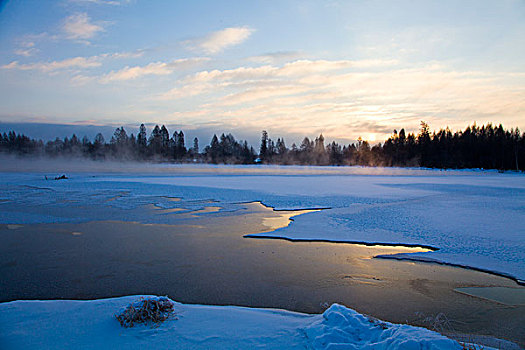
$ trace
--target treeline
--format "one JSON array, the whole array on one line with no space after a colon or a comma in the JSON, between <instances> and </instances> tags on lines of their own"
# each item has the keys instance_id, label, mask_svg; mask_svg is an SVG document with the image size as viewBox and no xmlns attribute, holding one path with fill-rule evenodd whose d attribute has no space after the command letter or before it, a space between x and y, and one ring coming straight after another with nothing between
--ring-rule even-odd
<instances>
[{"instance_id":1,"label":"treeline","mask_svg":"<svg viewBox=\"0 0 525 350\"><path fill-rule=\"evenodd\" d=\"M385 142L382 149L385 165L392 166L401 166L411 164L433 168L474 168L512 170L525 170L525 133L521 134L518 128L505 130L502 125L496 126L489 123L480 127L475 125L469 126L463 131L452 132L448 127L430 134L429 127L425 122L421 122L421 127L418 135L410 134L406 135L403 129L396 133Z\"/></svg>"},{"instance_id":2,"label":"treeline","mask_svg":"<svg viewBox=\"0 0 525 350\"><path fill-rule=\"evenodd\" d=\"M232 134L218 136L214 135L210 145L205 147L203 152L199 152L199 138L194 138L191 147L187 148L183 131L174 131L171 137L166 126L155 126L148 137L145 125L141 124L137 135L132 134L128 135L123 127L117 128L108 144L102 134L98 133L92 141L85 136L80 140L74 133L70 138L56 139L45 143L41 140L35 140L12 131L0 135L0 152L21 155L30 155L54 157L84 157L96 160L125 160L148 161L188 162L224 163L237 164L253 164L257 157L255 150L245 141L237 141Z\"/></svg>"},{"instance_id":3,"label":"treeline","mask_svg":"<svg viewBox=\"0 0 525 350\"><path fill-rule=\"evenodd\" d=\"M276 142L269 139L267 133L263 130L259 156L262 162L273 164L332 165L348 165L418 167L441 168L476 168L510 170L525 170L525 133L521 135L519 129L505 130L501 124L496 127L489 123L480 127L475 125L469 126L463 131L452 132L449 128L430 133L428 124L421 122L421 128L417 135L411 133L407 134L404 129L393 131L393 135L384 142L371 146L366 140L358 139L357 143L342 146L335 142L328 143L325 147L323 134L313 140L305 137L299 147L294 143L289 150L284 143L284 139L278 138Z\"/></svg>"},{"instance_id":4,"label":"treeline","mask_svg":"<svg viewBox=\"0 0 525 350\"><path fill-rule=\"evenodd\" d=\"M396 130L383 144L379 143L373 146L361 138L355 143L341 145L334 141L325 145L325 140L322 134L311 140L306 136L298 147L295 143L288 148L283 137L275 141L270 138L267 132L263 130L258 153L245 141L237 141L232 134L214 135L210 143L200 151L198 138L194 138L191 147L186 147L184 131L174 131L171 137L166 127L155 126L148 138L144 123L140 126L138 134L128 135L123 127L117 128L108 144L100 132L92 141L85 137L80 139L75 135L45 143L14 132L0 134L0 152L21 155L32 155L54 157L85 157L97 160L126 160L239 164L328 165L404 166L439 168L476 168L510 170L525 170L525 133L521 135L519 129L505 130L502 125L468 126L465 130L453 132L447 128L431 133L428 124L421 122L421 127L418 134L406 133L404 129Z\"/></svg>"}]
</instances>

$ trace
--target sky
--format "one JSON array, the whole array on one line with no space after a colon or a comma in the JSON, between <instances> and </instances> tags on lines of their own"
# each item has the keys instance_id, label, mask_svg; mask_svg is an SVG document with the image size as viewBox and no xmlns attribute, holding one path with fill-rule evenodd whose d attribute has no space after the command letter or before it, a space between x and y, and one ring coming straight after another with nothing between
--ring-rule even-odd
<instances>
[{"instance_id":1,"label":"sky","mask_svg":"<svg viewBox=\"0 0 525 350\"><path fill-rule=\"evenodd\" d=\"M314 137L322 133L326 139L346 143L361 137L372 142L385 140L395 128L417 133L421 120L427 121L431 130L448 127L457 131L475 122L479 124L490 122L525 131L525 0L473 1L324 1L296 0L235 1L73 0L41 1L0 1L0 123L38 123L40 129L51 124L137 127L142 122L150 128L156 124L184 130L186 134L207 135L224 132L256 142L262 130L267 130L272 138L283 137L290 142L298 142L305 136Z\"/></svg>"}]
</instances>

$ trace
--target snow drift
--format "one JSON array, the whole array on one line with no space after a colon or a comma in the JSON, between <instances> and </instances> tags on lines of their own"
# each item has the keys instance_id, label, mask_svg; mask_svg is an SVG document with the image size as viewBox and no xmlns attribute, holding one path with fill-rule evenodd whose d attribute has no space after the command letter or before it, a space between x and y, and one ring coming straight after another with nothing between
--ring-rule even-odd
<instances>
[{"instance_id":1,"label":"snow drift","mask_svg":"<svg viewBox=\"0 0 525 350\"><path fill-rule=\"evenodd\" d=\"M0 304L0 344L3 349L62 349L66 348L87 349L114 349L118 348L135 349L151 348L156 349L207 349L211 348L244 349L252 348L323 349L429 349L461 349L460 344L437 333L423 328L389 323L370 318L342 305L334 304L319 316L274 309L257 309L229 306L186 305L174 302L174 315L155 327L140 325L130 328L121 327L114 314L140 297L149 298L154 296L128 296L116 298L86 301L17 301Z\"/></svg>"}]
</instances>

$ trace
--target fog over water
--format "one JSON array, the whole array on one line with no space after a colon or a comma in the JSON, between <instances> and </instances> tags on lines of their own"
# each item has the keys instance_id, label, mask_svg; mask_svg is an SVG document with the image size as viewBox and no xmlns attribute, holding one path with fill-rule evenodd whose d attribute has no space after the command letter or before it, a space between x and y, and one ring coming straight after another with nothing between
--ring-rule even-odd
<instances>
[{"instance_id":1,"label":"fog over water","mask_svg":"<svg viewBox=\"0 0 525 350\"><path fill-rule=\"evenodd\" d=\"M126 173L149 174L219 174L274 175L366 175L389 176L404 176L477 175L488 173L493 173L496 171L490 171L438 170L418 168L373 167L353 166L307 166L253 165L232 165L160 163L125 161L94 161L89 159L75 158L31 158L0 155L0 172L44 172L54 174L71 172L86 173Z\"/></svg>"}]
</instances>

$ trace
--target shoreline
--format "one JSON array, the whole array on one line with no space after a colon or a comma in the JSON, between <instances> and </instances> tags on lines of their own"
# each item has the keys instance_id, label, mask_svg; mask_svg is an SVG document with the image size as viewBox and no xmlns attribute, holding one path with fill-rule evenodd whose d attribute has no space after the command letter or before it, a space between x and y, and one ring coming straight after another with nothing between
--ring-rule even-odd
<instances>
[{"instance_id":1,"label":"shoreline","mask_svg":"<svg viewBox=\"0 0 525 350\"><path fill-rule=\"evenodd\" d=\"M467 344L475 344L480 348L495 346L499 349L519 349L519 345L510 341L489 336L459 333L443 332L446 337L424 328L386 322L362 314L335 303L320 314L299 313L283 309L193 304L174 302L174 314L165 321L155 326L139 325L128 329L120 327L114 315L126 305L140 298L157 298L150 295L130 295L122 297L87 300L64 300L16 301L0 304L0 310L4 310L0 318L4 331L0 336L7 349L39 345L49 348L61 347L66 339L69 345L86 346L88 338L90 346L101 342L107 345L140 347L146 344L155 347L167 343L183 348L191 344L198 349L227 345L232 348L245 347L244 343L248 338L249 344L262 337L270 340L270 345L291 347L325 345L332 343L360 346L388 347L403 349L406 341L426 346L433 344L442 348L459 349ZM43 325L37 330L33 329L22 338L18 336L34 323ZM370 340L363 340L361 336L356 337L355 332L373 335ZM222 323L226 317L229 321L228 330L224 330ZM323 344L312 335L322 336ZM265 329L261 336L260 327ZM196 330L195 324L201 324Z\"/></svg>"}]
</instances>

